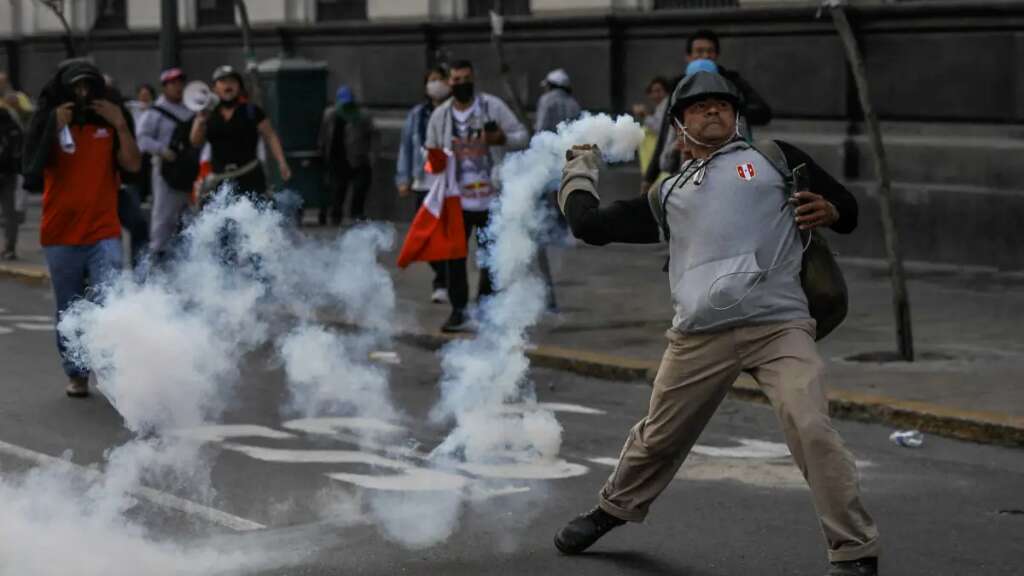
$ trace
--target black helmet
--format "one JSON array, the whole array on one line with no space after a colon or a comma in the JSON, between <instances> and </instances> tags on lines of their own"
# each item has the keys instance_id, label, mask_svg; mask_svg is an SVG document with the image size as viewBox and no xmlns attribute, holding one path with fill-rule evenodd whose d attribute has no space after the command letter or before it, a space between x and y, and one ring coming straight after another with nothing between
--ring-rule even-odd
<instances>
[{"instance_id":1,"label":"black helmet","mask_svg":"<svg viewBox=\"0 0 1024 576\"><path fill-rule=\"evenodd\" d=\"M692 103L709 98L719 98L728 102L738 111L741 104L740 96L734 84L720 74L706 71L699 71L693 74L684 77L677 85L672 95L669 108L670 117L675 117Z\"/></svg>"}]
</instances>

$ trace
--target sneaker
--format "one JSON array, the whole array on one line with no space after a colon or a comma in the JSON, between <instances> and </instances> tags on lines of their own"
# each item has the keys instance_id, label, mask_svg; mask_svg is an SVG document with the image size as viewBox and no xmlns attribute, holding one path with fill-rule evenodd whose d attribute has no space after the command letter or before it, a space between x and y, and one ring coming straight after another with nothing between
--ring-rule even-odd
<instances>
[{"instance_id":1,"label":"sneaker","mask_svg":"<svg viewBox=\"0 0 1024 576\"><path fill-rule=\"evenodd\" d=\"M431 302L434 303L439 304L447 302L448 298L448 294L447 289L442 287L438 287L433 290L431 294Z\"/></svg>"},{"instance_id":2,"label":"sneaker","mask_svg":"<svg viewBox=\"0 0 1024 576\"><path fill-rule=\"evenodd\" d=\"M470 320L466 315L464 310L456 309L451 314L445 323L441 326L441 331L446 333L465 332L471 331L472 325Z\"/></svg>"},{"instance_id":3,"label":"sneaker","mask_svg":"<svg viewBox=\"0 0 1024 576\"><path fill-rule=\"evenodd\" d=\"M65 389L66 395L73 398L83 398L89 396L88 378L76 377L71 377Z\"/></svg>"},{"instance_id":4,"label":"sneaker","mask_svg":"<svg viewBox=\"0 0 1024 576\"><path fill-rule=\"evenodd\" d=\"M571 555L581 553L612 529L625 524L625 521L609 514L598 507L596 507L588 513L578 516L561 529L554 537L554 543L557 549L564 554Z\"/></svg>"},{"instance_id":5,"label":"sneaker","mask_svg":"<svg viewBox=\"0 0 1024 576\"><path fill-rule=\"evenodd\" d=\"M14 250L4 250L0 255L0 260L13 261L17 260L17 256Z\"/></svg>"},{"instance_id":6,"label":"sneaker","mask_svg":"<svg viewBox=\"0 0 1024 576\"><path fill-rule=\"evenodd\" d=\"M826 576L877 576L878 572L877 566L879 561L874 556L853 561L839 562L833 562Z\"/></svg>"}]
</instances>

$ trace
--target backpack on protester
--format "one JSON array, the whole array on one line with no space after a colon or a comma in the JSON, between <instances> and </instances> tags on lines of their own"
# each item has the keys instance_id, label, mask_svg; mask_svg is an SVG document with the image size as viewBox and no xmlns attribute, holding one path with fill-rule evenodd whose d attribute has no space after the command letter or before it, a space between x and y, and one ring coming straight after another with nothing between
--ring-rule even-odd
<instances>
[{"instance_id":1,"label":"backpack on protester","mask_svg":"<svg viewBox=\"0 0 1024 576\"><path fill-rule=\"evenodd\" d=\"M808 302L809 312L816 322L816 340L822 340L844 321L848 312L848 291L843 274L825 237L818 229L809 231L810 237L806 249L803 253L800 280ZM754 143L753 147L781 174L794 193L798 191L792 170L789 166L785 154L774 140L761 140ZM801 236L805 237L806 232L801 232Z\"/></svg>"},{"instance_id":2,"label":"backpack on protester","mask_svg":"<svg viewBox=\"0 0 1024 576\"><path fill-rule=\"evenodd\" d=\"M12 117L12 113L4 109L0 109L0 175L13 176L20 172L22 154L24 143L24 133L17 121Z\"/></svg>"},{"instance_id":3,"label":"backpack on protester","mask_svg":"<svg viewBox=\"0 0 1024 576\"><path fill-rule=\"evenodd\" d=\"M172 189L180 191L191 191L199 174L201 149L191 145L191 120L182 121L170 112L156 105L151 108L175 122L175 127L168 148L177 157L172 162L161 158L160 173L163 178Z\"/></svg>"}]
</instances>

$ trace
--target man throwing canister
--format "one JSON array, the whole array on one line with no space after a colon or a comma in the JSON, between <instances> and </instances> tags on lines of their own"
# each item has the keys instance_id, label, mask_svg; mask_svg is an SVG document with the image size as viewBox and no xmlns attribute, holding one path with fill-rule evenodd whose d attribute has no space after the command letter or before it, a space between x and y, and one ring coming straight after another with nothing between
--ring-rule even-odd
<instances>
[{"instance_id":1,"label":"man throwing canister","mask_svg":"<svg viewBox=\"0 0 1024 576\"><path fill-rule=\"evenodd\" d=\"M778 414L789 449L809 485L828 547L829 576L868 576L877 574L878 534L874 521L862 505L854 460L830 421L824 386L824 363L815 346L815 327L800 280L803 233L824 226L849 234L857 224L857 204L852 195L801 151L781 141L755 147L738 136L736 124L740 99L734 84L716 73L698 72L683 79L675 89L669 111L679 138L685 138L694 156L675 175L657 182L648 195L600 208L597 191L599 150L584 146L569 151L559 195L560 206L576 236L591 244L669 242L669 279L676 314L667 335L669 343L655 379L648 414L630 432L615 469L600 492L598 506L562 528L555 537L555 546L565 554L581 553L610 530L628 521L643 522L653 501L669 485L695 442L740 373L747 372L756 380ZM783 155L786 166L807 165L809 189L792 194L778 162Z\"/></svg>"}]
</instances>

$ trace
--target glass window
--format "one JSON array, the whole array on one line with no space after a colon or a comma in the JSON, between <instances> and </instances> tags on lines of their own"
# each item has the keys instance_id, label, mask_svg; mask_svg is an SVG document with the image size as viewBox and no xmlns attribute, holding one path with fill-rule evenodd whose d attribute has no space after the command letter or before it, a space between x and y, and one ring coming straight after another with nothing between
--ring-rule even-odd
<instances>
[{"instance_id":1,"label":"glass window","mask_svg":"<svg viewBox=\"0 0 1024 576\"><path fill-rule=\"evenodd\" d=\"M235 9L234 0L196 0L197 27L235 25Z\"/></svg>"},{"instance_id":2,"label":"glass window","mask_svg":"<svg viewBox=\"0 0 1024 576\"><path fill-rule=\"evenodd\" d=\"M95 25L95 29L125 29L127 25L126 0L99 0L97 4L97 11Z\"/></svg>"},{"instance_id":3,"label":"glass window","mask_svg":"<svg viewBox=\"0 0 1024 576\"><path fill-rule=\"evenodd\" d=\"M317 0L317 8L316 17L317 21L322 22L350 20L363 20L367 19L367 0Z\"/></svg>"},{"instance_id":4,"label":"glass window","mask_svg":"<svg viewBox=\"0 0 1024 576\"><path fill-rule=\"evenodd\" d=\"M467 17L487 17L498 3L496 0L467 0ZM529 0L504 0L501 2L501 13L504 15L530 15Z\"/></svg>"}]
</instances>

